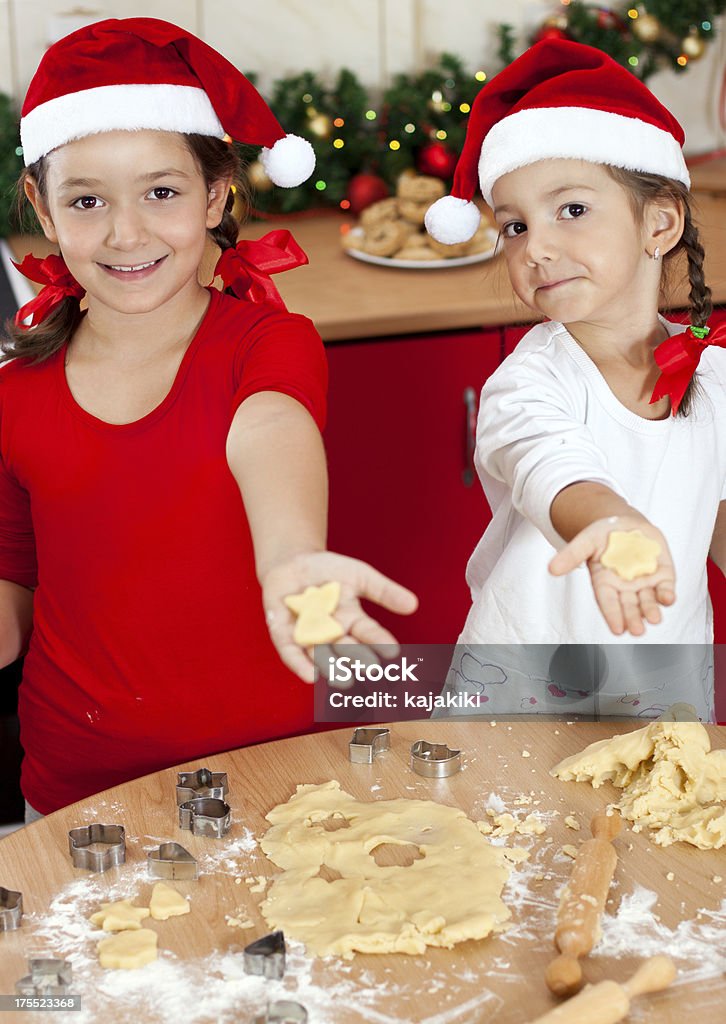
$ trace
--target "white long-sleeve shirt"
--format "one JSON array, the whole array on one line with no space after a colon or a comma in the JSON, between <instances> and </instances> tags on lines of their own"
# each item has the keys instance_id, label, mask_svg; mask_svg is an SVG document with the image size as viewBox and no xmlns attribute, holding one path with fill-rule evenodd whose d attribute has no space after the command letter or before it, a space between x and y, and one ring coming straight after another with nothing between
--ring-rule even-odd
<instances>
[{"instance_id":1,"label":"white long-sleeve shirt","mask_svg":"<svg viewBox=\"0 0 726 1024\"><path fill-rule=\"evenodd\" d=\"M710 643L713 638L712 611L707 588L706 562L720 501L726 497L726 350L706 348L697 373L701 391L689 416L655 420L642 419L619 402L590 358L561 324L550 322L533 327L483 387L477 433L476 466L494 517L468 562L467 575L473 603L460 638L461 643ZM613 636L596 606L588 570L584 566L563 577L551 577L546 566L563 542L550 522L550 505L559 491L577 481L597 481L613 489L664 533L675 562L677 599L657 626L647 626L643 637ZM684 330L683 325L663 321L671 336Z\"/></svg>"}]
</instances>

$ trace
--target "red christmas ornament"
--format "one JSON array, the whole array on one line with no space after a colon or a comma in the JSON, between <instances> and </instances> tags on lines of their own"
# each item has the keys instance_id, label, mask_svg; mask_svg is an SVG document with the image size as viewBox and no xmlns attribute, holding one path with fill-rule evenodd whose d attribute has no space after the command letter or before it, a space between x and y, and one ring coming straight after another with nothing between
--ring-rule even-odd
<instances>
[{"instance_id":1,"label":"red christmas ornament","mask_svg":"<svg viewBox=\"0 0 726 1024\"><path fill-rule=\"evenodd\" d=\"M613 29L623 34L628 33L627 25L621 17L608 7L599 7L597 10L597 24L600 29Z\"/></svg>"},{"instance_id":2,"label":"red christmas ornament","mask_svg":"<svg viewBox=\"0 0 726 1024\"><path fill-rule=\"evenodd\" d=\"M388 185L377 175L365 173L360 173L352 177L348 185L347 198L350 204L350 210L353 214L357 215L372 204L387 197L390 193Z\"/></svg>"},{"instance_id":3,"label":"red christmas ornament","mask_svg":"<svg viewBox=\"0 0 726 1024\"><path fill-rule=\"evenodd\" d=\"M457 163L457 154L445 145L439 142L426 143L419 151L416 161L417 170L422 174L437 177L441 179L447 179L452 177Z\"/></svg>"}]
</instances>

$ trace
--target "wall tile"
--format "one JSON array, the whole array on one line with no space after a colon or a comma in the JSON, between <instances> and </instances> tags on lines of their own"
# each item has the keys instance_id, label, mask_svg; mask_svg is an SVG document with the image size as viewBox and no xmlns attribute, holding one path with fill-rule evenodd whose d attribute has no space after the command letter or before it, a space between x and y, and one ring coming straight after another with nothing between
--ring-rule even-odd
<instances>
[{"instance_id":1,"label":"wall tile","mask_svg":"<svg viewBox=\"0 0 726 1024\"><path fill-rule=\"evenodd\" d=\"M418 0L379 0L382 5L383 30L382 35L382 83L384 87L390 84L392 77L398 72L408 72L418 69L421 63L420 44L420 19L418 15Z\"/></svg>"},{"instance_id":2,"label":"wall tile","mask_svg":"<svg viewBox=\"0 0 726 1024\"><path fill-rule=\"evenodd\" d=\"M381 80L384 62L381 57L381 0L267 0L261 3L247 0L203 0L203 37L243 71L255 71L258 75L258 85L264 93L275 79L307 69L331 76L342 67L349 67L366 85L378 85Z\"/></svg>"},{"instance_id":3,"label":"wall tile","mask_svg":"<svg viewBox=\"0 0 726 1024\"><path fill-rule=\"evenodd\" d=\"M57 16L72 5L62 0L5 0L4 6L12 2L15 22L15 56L17 68L17 85L23 95L49 42L51 33L60 23ZM89 0L84 7L97 13L97 20L109 17L121 17L152 16L171 21L193 31L197 30L198 15L197 0L142 0L103 0L99 4Z\"/></svg>"},{"instance_id":4,"label":"wall tile","mask_svg":"<svg viewBox=\"0 0 726 1024\"><path fill-rule=\"evenodd\" d=\"M11 95L14 93L13 78L12 50L10 44L10 33L11 27L9 6L7 0L0 0L0 92Z\"/></svg>"}]
</instances>

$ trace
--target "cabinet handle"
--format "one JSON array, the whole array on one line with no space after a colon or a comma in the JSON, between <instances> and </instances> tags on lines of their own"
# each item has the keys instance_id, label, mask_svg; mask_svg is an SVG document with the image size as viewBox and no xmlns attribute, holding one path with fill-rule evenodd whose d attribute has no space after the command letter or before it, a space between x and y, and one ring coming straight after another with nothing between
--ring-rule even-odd
<instances>
[{"instance_id":1,"label":"cabinet handle","mask_svg":"<svg viewBox=\"0 0 726 1024\"><path fill-rule=\"evenodd\" d=\"M462 478L465 486L470 487L474 482L476 476L475 472L474 459L476 440L477 410L477 395L475 389L471 387L466 387L463 393L463 399L465 410L465 439L464 468L462 474Z\"/></svg>"}]
</instances>

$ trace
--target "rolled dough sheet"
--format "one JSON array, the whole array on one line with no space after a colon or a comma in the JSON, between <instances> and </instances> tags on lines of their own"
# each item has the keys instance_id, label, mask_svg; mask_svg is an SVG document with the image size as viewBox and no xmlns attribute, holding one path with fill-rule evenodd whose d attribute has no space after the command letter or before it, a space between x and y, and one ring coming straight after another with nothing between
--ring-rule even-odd
<instances>
[{"instance_id":1,"label":"rolled dough sheet","mask_svg":"<svg viewBox=\"0 0 726 1024\"><path fill-rule=\"evenodd\" d=\"M699 722L655 722L642 729L591 744L578 754L565 758L550 773L563 781L589 781L596 788L607 780L623 790L618 807L625 818L635 823L636 828L649 827L656 843L666 847L677 841L684 841L703 849L718 849L726 845L726 750L711 751L708 733Z\"/></svg>"},{"instance_id":2,"label":"rolled dough sheet","mask_svg":"<svg viewBox=\"0 0 726 1024\"><path fill-rule=\"evenodd\" d=\"M322 956L336 954L351 959L355 952L420 954L429 946L451 947L457 942L484 937L503 928L510 914L500 895L509 874L508 851L492 846L462 810L428 801L401 799L363 803L341 789L337 780L321 785L301 785L287 803L275 807L267 816L272 825L260 843L265 854L284 872L273 881L260 909L270 926L305 943L309 952ZM372 854L380 844L414 845L422 856L408 866L378 866ZM322 823L330 817L338 817L347 825L328 832ZM318 875L323 865L341 876L329 882Z\"/></svg>"}]
</instances>

